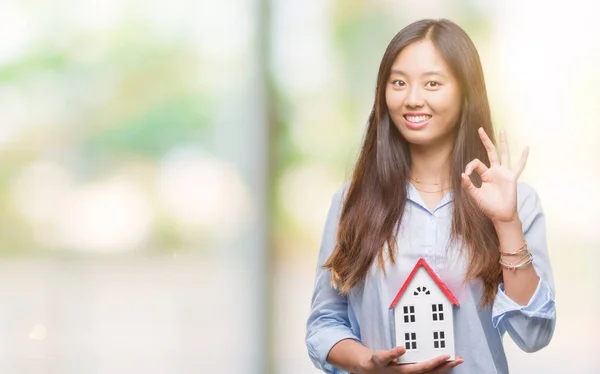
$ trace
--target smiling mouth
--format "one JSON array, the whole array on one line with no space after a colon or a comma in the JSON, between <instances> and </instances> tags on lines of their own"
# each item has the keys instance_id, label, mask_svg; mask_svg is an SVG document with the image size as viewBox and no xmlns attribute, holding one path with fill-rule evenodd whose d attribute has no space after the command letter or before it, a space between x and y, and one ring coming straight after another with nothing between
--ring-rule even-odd
<instances>
[{"instance_id":1,"label":"smiling mouth","mask_svg":"<svg viewBox=\"0 0 600 374\"><path fill-rule=\"evenodd\" d=\"M417 124L425 122L429 120L433 116L429 115L420 115L416 116L410 115L404 115L403 117L408 121L412 123Z\"/></svg>"}]
</instances>

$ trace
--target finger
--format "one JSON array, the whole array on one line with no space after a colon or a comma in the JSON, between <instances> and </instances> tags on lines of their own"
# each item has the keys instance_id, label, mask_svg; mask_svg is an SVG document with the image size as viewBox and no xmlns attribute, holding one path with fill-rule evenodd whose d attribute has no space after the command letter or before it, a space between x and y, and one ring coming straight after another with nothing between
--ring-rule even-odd
<instances>
[{"instance_id":1,"label":"finger","mask_svg":"<svg viewBox=\"0 0 600 374\"><path fill-rule=\"evenodd\" d=\"M447 373L452 369L457 366L465 362L464 361L461 357L457 356L455 360L451 361L448 361L438 367L432 374L443 374Z\"/></svg>"},{"instance_id":2,"label":"finger","mask_svg":"<svg viewBox=\"0 0 600 374\"><path fill-rule=\"evenodd\" d=\"M526 165L527 160L529 153L530 148L526 147L523 151L521 158L518 163L515 169L515 174L517 178L520 176L524 169Z\"/></svg>"},{"instance_id":3,"label":"finger","mask_svg":"<svg viewBox=\"0 0 600 374\"><path fill-rule=\"evenodd\" d=\"M461 184L464 189L473 197L476 192L477 188L472 182L469 176L468 177L465 173L461 173Z\"/></svg>"},{"instance_id":4,"label":"finger","mask_svg":"<svg viewBox=\"0 0 600 374\"><path fill-rule=\"evenodd\" d=\"M375 364L381 367L384 367L388 365L404 354L406 351L405 347L399 346L387 351L380 351L376 352L373 356L373 360Z\"/></svg>"},{"instance_id":5,"label":"finger","mask_svg":"<svg viewBox=\"0 0 600 374\"><path fill-rule=\"evenodd\" d=\"M502 164L510 169L510 155L508 146L507 142L506 131L501 129L500 133L501 153L501 162Z\"/></svg>"},{"instance_id":6,"label":"finger","mask_svg":"<svg viewBox=\"0 0 600 374\"><path fill-rule=\"evenodd\" d=\"M477 171L480 176L488 170L488 168L483 162L478 159L475 159L470 162L469 162L465 168L465 173L469 176L471 175L473 170Z\"/></svg>"},{"instance_id":7,"label":"finger","mask_svg":"<svg viewBox=\"0 0 600 374\"><path fill-rule=\"evenodd\" d=\"M439 356L430 360L410 365L407 369L410 368L410 371L404 371L404 373L422 373L430 371L436 368L446 362L450 357L448 354L443 356Z\"/></svg>"},{"instance_id":8,"label":"finger","mask_svg":"<svg viewBox=\"0 0 600 374\"><path fill-rule=\"evenodd\" d=\"M491 166L498 164L498 157L497 152L493 143L490 139L485 131L481 126L478 131L479 134L483 144L487 152L490 162Z\"/></svg>"}]
</instances>

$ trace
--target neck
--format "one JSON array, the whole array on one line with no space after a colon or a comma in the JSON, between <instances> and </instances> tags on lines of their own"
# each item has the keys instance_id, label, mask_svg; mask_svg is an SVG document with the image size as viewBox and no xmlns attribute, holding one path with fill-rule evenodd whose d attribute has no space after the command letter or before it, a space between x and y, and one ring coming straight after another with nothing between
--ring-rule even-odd
<instances>
[{"instance_id":1,"label":"neck","mask_svg":"<svg viewBox=\"0 0 600 374\"><path fill-rule=\"evenodd\" d=\"M453 145L447 143L443 145L429 146L424 146L410 145L411 159L411 176L423 183L438 183L449 184L450 180L450 175L451 157Z\"/></svg>"}]
</instances>

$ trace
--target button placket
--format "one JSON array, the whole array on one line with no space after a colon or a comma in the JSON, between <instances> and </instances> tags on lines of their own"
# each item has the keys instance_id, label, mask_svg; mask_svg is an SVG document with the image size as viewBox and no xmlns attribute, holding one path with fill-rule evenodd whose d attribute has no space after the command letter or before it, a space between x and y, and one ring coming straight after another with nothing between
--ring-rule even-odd
<instances>
[{"instance_id":1,"label":"button placket","mask_svg":"<svg viewBox=\"0 0 600 374\"><path fill-rule=\"evenodd\" d=\"M435 245L436 245L437 239L437 223L435 214L431 214L429 218L430 222L430 231L429 229L430 234L428 238L427 252L431 254L433 254Z\"/></svg>"}]
</instances>

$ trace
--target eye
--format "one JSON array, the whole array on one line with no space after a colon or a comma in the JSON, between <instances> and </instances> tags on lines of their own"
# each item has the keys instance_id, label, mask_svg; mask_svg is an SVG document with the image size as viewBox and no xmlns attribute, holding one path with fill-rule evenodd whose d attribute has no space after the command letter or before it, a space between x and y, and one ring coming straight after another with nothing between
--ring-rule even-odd
<instances>
[{"instance_id":1,"label":"eye","mask_svg":"<svg viewBox=\"0 0 600 374\"><path fill-rule=\"evenodd\" d=\"M437 88L442 85L438 82L434 81L430 81L426 83L426 86L432 88Z\"/></svg>"},{"instance_id":2,"label":"eye","mask_svg":"<svg viewBox=\"0 0 600 374\"><path fill-rule=\"evenodd\" d=\"M400 80L395 80L391 82L393 86L399 87L403 87L407 84L404 81Z\"/></svg>"}]
</instances>

